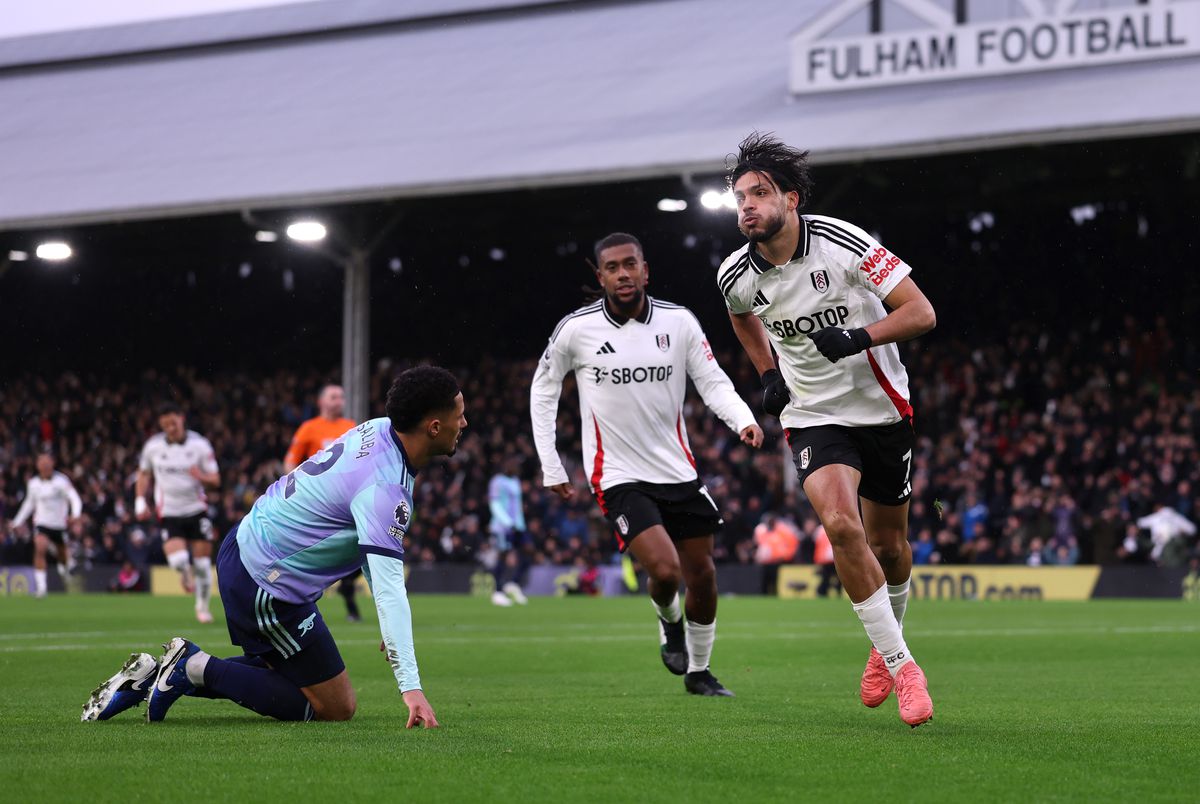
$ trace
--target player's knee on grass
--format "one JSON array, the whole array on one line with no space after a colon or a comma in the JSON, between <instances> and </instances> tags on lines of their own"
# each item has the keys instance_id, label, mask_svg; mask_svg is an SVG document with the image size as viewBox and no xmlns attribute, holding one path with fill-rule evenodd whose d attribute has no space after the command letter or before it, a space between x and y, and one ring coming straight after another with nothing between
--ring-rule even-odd
<instances>
[{"instance_id":1,"label":"player's knee on grass","mask_svg":"<svg viewBox=\"0 0 1200 804\"><path fill-rule=\"evenodd\" d=\"M356 694L346 671L342 670L339 674L325 681L301 688L312 707L314 719L328 721L348 721L354 716L356 709Z\"/></svg>"}]
</instances>

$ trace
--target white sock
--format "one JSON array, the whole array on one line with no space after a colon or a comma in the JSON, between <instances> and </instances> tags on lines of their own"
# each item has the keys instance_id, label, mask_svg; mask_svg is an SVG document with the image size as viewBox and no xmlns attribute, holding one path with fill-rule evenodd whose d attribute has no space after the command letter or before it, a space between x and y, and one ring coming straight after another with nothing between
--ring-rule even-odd
<instances>
[{"instance_id":1,"label":"white sock","mask_svg":"<svg viewBox=\"0 0 1200 804\"><path fill-rule=\"evenodd\" d=\"M890 674L894 677L903 665L913 660L904 640L900 627L890 605L886 584L880 587L866 600L853 606L874 646L879 651Z\"/></svg>"},{"instance_id":2,"label":"white sock","mask_svg":"<svg viewBox=\"0 0 1200 804\"><path fill-rule=\"evenodd\" d=\"M47 574L46 570L34 569L35 595L42 596L47 594Z\"/></svg>"},{"instance_id":3,"label":"white sock","mask_svg":"<svg viewBox=\"0 0 1200 804\"><path fill-rule=\"evenodd\" d=\"M898 624L903 628L903 622L909 595L910 583L910 579L906 579L902 584L897 585L887 584L887 590L891 605L892 610Z\"/></svg>"},{"instance_id":4,"label":"white sock","mask_svg":"<svg viewBox=\"0 0 1200 804\"><path fill-rule=\"evenodd\" d=\"M715 622L708 624L695 623L689 619L685 625L689 656L688 673L706 670L709 668L710 658L715 638Z\"/></svg>"},{"instance_id":5,"label":"white sock","mask_svg":"<svg viewBox=\"0 0 1200 804\"><path fill-rule=\"evenodd\" d=\"M179 550L166 556L168 565L173 569L182 574L186 573L189 560L189 556L186 550Z\"/></svg>"},{"instance_id":6,"label":"white sock","mask_svg":"<svg viewBox=\"0 0 1200 804\"><path fill-rule=\"evenodd\" d=\"M676 594L670 604L666 606L661 606L651 598L651 601L659 617L663 620L669 623L678 623L682 617L679 596Z\"/></svg>"},{"instance_id":7,"label":"white sock","mask_svg":"<svg viewBox=\"0 0 1200 804\"><path fill-rule=\"evenodd\" d=\"M185 671L190 682L196 686L204 686L204 674L210 655L203 651L198 652L189 657L185 665Z\"/></svg>"},{"instance_id":8,"label":"white sock","mask_svg":"<svg viewBox=\"0 0 1200 804\"><path fill-rule=\"evenodd\" d=\"M193 565L195 572L195 593L196 609L202 611L208 611L211 594L212 578L212 563L209 557L193 559Z\"/></svg>"}]
</instances>

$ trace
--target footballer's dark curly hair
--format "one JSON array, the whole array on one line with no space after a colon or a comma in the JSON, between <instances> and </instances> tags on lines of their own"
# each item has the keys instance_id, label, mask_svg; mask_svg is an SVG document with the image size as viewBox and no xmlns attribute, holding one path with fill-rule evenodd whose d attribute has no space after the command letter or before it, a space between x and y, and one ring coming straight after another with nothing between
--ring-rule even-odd
<instances>
[{"instance_id":1,"label":"footballer's dark curly hair","mask_svg":"<svg viewBox=\"0 0 1200 804\"><path fill-rule=\"evenodd\" d=\"M754 131L739 144L737 155L730 154L726 161L728 185L731 189L742 176L750 172L759 172L767 175L782 192L797 192L799 196L798 208L803 209L810 200L813 188L808 159L809 152L800 150L784 144L771 133L762 133Z\"/></svg>"},{"instance_id":2,"label":"footballer's dark curly hair","mask_svg":"<svg viewBox=\"0 0 1200 804\"><path fill-rule=\"evenodd\" d=\"M617 246L629 244L634 245L640 255L644 256L644 250L640 241L634 235L623 232L614 232L597 241L594 245L595 266L601 263L601 255L603 251Z\"/></svg>"},{"instance_id":3,"label":"footballer's dark curly hair","mask_svg":"<svg viewBox=\"0 0 1200 804\"><path fill-rule=\"evenodd\" d=\"M445 369L435 366L418 366L400 373L393 381L386 398L386 412L394 428L400 432L412 432L430 413L453 409L456 397L460 392L460 386L454 375Z\"/></svg>"}]
</instances>

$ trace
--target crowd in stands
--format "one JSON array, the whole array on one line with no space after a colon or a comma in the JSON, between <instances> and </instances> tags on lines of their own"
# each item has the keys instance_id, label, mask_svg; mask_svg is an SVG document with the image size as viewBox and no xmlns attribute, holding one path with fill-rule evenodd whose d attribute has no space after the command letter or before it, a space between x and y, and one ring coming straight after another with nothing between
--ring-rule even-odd
<instances>
[{"instance_id":1,"label":"crowd in stands","mask_svg":"<svg viewBox=\"0 0 1200 804\"><path fill-rule=\"evenodd\" d=\"M974 344L937 334L901 348L911 379L919 438L912 469L911 538L915 563L1047 565L1124 562L1182 566L1199 556L1194 534L1163 539L1143 519L1165 507L1194 522L1200 503L1200 390L1195 373L1171 362L1173 331L1163 317L1151 323L1129 319L1119 331L1074 330L1052 338L1028 324L1013 324L1004 339ZM296 426L314 413L314 395L330 375L316 371L211 375L180 368L116 382L96 373L11 377L0 386L0 564L29 563L29 527L11 528L37 453L49 450L84 499L84 515L71 526L77 561L83 565L161 562L161 541L154 527L133 521L133 487L141 445L157 430L155 407L171 396L187 409L187 426L211 439L223 479L209 510L218 533L227 532L282 470L282 459ZM519 463L528 529L524 547L531 562L582 565L612 558L616 543L587 493L568 503L543 489L528 420L528 389L535 362L483 360L470 368L452 367L462 382L470 426L456 456L427 467L418 480L408 554L413 562L475 562L488 541L488 481L512 456ZM760 415L767 437L762 450L746 448L691 392L684 413L701 477L723 506L727 526L717 539L717 559L729 562L813 561L822 546L818 523L797 485L777 419ZM568 379L558 421L559 449L579 489L586 489L576 395ZM717 356L757 411L757 377L740 351ZM770 513L790 521L796 535L762 550L754 531ZM387 384L402 365L384 360L372 377L373 414L378 415ZM795 546L790 558L781 554L779 544Z\"/></svg>"}]
</instances>

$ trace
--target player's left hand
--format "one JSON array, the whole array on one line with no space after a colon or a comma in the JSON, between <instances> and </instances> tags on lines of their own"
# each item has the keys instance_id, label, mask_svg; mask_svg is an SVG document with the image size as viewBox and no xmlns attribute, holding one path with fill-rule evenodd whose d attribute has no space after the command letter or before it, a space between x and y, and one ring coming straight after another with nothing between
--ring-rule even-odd
<instances>
[{"instance_id":1,"label":"player's left hand","mask_svg":"<svg viewBox=\"0 0 1200 804\"><path fill-rule=\"evenodd\" d=\"M425 728L437 728L439 724L432 708L420 689L407 691L402 694L404 701L409 708L409 717L406 724L406 728L410 729L419 723Z\"/></svg>"},{"instance_id":2,"label":"player's left hand","mask_svg":"<svg viewBox=\"0 0 1200 804\"><path fill-rule=\"evenodd\" d=\"M808 335L822 355L835 364L839 359L860 353L872 345L871 337L864 328L846 329L835 327L827 327Z\"/></svg>"},{"instance_id":3,"label":"player's left hand","mask_svg":"<svg viewBox=\"0 0 1200 804\"><path fill-rule=\"evenodd\" d=\"M762 430L757 424L753 424L740 431L740 437L742 442L755 448L759 448L762 445L764 436Z\"/></svg>"},{"instance_id":4,"label":"player's left hand","mask_svg":"<svg viewBox=\"0 0 1200 804\"><path fill-rule=\"evenodd\" d=\"M200 469L196 466L191 466L188 470L189 475L194 479L198 480L202 480L203 474Z\"/></svg>"}]
</instances>

